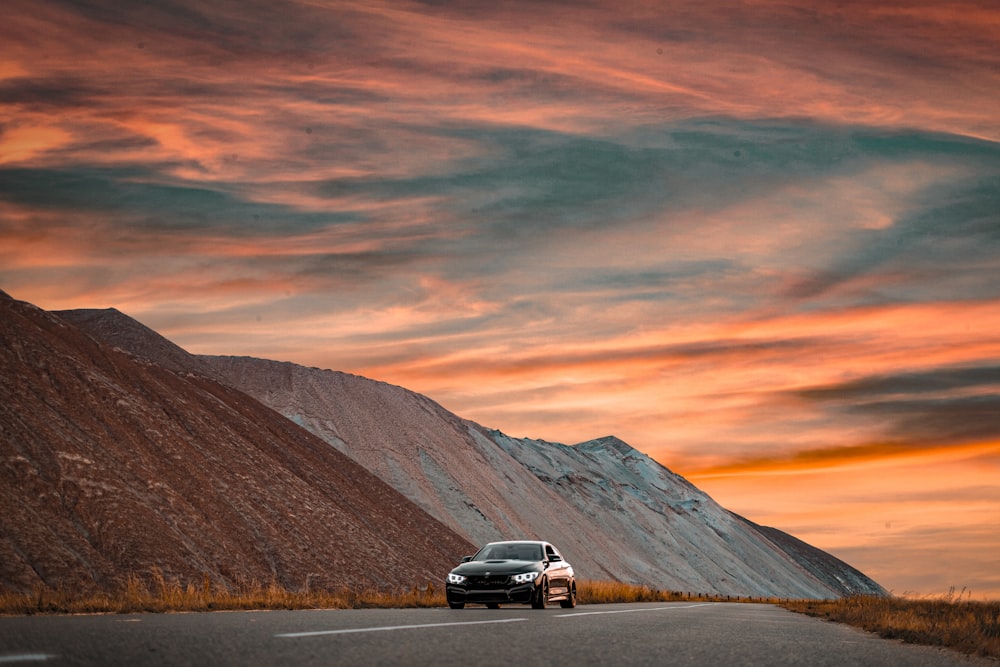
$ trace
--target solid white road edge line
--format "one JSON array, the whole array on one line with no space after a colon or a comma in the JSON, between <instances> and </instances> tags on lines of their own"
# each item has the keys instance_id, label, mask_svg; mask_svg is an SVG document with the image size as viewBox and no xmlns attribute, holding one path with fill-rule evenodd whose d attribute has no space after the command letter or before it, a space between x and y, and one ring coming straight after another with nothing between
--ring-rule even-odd
<instances>
[{"instance_id":1,"label":"solid white road edge line","mask_svg":"<svg viewBox=\"0 0 1000 667\"><path fill-rule=\"evenodd\" d=\"M445 627L516 622L529 620L526 618L512 618L508 619L499 619L495 620L439 623L392 626L360 628L353 628L333 630L277 634L276 637L295 638L328 635L401 630L440 627Z\"/></svg>"},{"instance_id":2,"label":"solid white road edge line","mask_svg":"<svg viewBox=\"0 0 1000 667\"><path fill-rule=\"evenodd\" d=\"M698 607L717 605L717 603L708 602L710 603L702 603L691 605L663 607L616 610L572 613L555 615L558 618L568 618L592 615L615 614L656 611L687 609Z\"/></svg>"}]
</instances>

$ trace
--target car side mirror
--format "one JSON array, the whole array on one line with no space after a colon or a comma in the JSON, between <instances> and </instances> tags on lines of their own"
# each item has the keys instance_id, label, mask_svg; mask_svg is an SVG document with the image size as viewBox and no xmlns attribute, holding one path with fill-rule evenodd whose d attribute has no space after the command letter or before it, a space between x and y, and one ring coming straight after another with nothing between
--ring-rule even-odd
<instances>
[{"instance_id":1,"label":"car side mirror","mask_svg":"<svg viewBox=\"0 0 1000 667\"><path fill-rule=\"evenodd\" d=\"M557 555L550 555L547 559L551 562L563 561L561 557Z\"/></svg>"},{"instance_id":2,"label":"car side mirror","mask_svg":"<svg viewBox=\"0 0 1000 667\"><path fill-rule=\"evenodd\" d=\"M468 562L472 560L472 556L464 556L461 560L462 563Z\"/></svg>"}]
</instances>

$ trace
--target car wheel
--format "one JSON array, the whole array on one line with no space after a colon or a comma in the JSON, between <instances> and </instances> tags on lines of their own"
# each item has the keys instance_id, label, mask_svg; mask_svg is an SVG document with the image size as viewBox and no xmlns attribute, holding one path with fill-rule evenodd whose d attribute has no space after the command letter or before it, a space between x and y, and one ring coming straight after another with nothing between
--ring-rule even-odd
<instances>
[{"instance_id":1,"label":"car wheel","mask_svg":"<svg viewBox=\"0 0 1000 667\"><path fill-rule=\"evenodd\" d=\"M567 599L560 601L560 606L563 608L575 608L577 603L577 596L576 585L573 581L570 585Z\"/></svg>"},{"instance_id":2,"label":"car wheel","mask_svg":"<svg viewBox=\"0 0 1000 667\"><path fill-rule=\"evenodd\" d=\"M465 604L461 602L453 602L449 601L448 604L451 609L464 609Z\"/></svg>"},{"instance_id":3,"label":"car wheel","mask_svg":"<svg viewBox=\"0 0 1000 667\"><path fill-rule=\"evenodd\" d=\"M536 594L532 601L532 608L537 609L544 609L548 600L548 584L547 579L544 579L536 590Z\"/></svg>"}]
</instances>

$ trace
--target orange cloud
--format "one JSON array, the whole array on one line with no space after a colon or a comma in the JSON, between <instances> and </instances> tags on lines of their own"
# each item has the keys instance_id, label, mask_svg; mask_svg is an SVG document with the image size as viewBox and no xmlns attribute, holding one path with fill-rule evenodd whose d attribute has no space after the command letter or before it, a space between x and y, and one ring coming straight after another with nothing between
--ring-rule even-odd
<instances>
[{"instance_id":1,"label":"orange cloud","mask_svg":"<svg viewBox=\"0 0 1000 667\"><path fill-rule=\"evenodd\" d=\"M794 452L782 457L758 458L739 462L733 461L722 465L694 471L688 473L701 479L734 476L748 478L756 475L769 476L788 474L792 475L816 471L843 470L859 468L871 469L881 467L894 468L898 466L916 464L927 467L939 462L985 459L992 456L994 465L1000 458L1000 442L983 442L941 445L928 447L921 444L895 442L891 443L872 443L856 445L834 446L821 449Z\"/></svg>"},{"instance_id":2,"label":"orange cloud","mask_svg":"<svg viewBox=\"0 0 1000 667\"><path fill-rule=\"evenodd\" d=\"M115 305L195 352L251 354L360 373L426 393L463 416L516 434L572 443L610 432L703 481L750 518L797 530L864 560L906 524L913 544L926 549L933 525L919 523L921 503L908 490L925 487L956 501L927 500L937 527L948 527L947 506L983 519L991 510L963 491L997 486L989 446L997 384L967 371L1000 366L1000 305L995 286L1000 77L1000 10L975 3L936 5L898 0L889 3L727 2L713 4L624 2L566 8L536 2L441 6L417 2L200 3L103 7L14 0L0 35L0 278L3 290L49 309ZM838 492L865 493L900 470L881 498L862 502ZM962 521L962 540L985 553L983 537Z\"/></svg>"}]
</instances>

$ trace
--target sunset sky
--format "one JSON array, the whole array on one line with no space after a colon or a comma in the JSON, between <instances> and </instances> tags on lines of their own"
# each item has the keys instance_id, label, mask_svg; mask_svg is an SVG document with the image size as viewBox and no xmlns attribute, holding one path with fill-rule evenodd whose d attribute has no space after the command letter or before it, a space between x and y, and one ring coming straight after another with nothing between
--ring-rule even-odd
<instances>
[{"instance_id":1,"label":"sunset sky","mask_svg":"<svg viewBox=\"0 0 1000 667\"><path fill-rule=\"evenodd\" d=\"M151 2L9 0L0 32L0 290L47 309L116 307L194 353L249 355L356 373L424 393L459 415L515 436L573 443L613 433L695 483L732 511L793 534L846 560L898 595L934 596L965 588L975 598L1000 598L1000 6L992 3L909 0L638 2L164 0Z\"/></svg>"}]
</instances>

